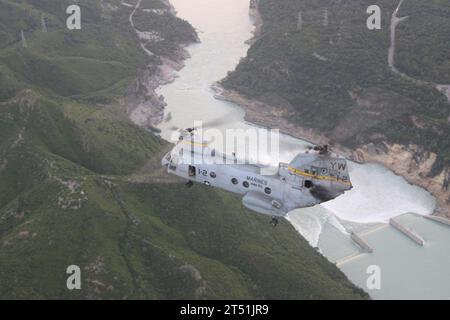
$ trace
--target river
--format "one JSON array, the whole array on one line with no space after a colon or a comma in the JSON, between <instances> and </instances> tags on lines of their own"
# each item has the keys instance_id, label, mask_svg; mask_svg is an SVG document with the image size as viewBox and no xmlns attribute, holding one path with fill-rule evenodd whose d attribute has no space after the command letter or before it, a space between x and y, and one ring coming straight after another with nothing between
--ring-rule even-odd
<instances>
[{"instance_id":1,"label":"river","mask_svg":"<svg viewBox=\"0 0 450 320\"><path fill-rule=\"evenodd\" d=\"M397 176L389 170L379 165L350 163L350 173L354 189L338 199L313 208L297 210L289 214L288 219L293 225L313 246L318 248L330 261L336 262L351 280L365 289L364 279L368 276L363 269L368 263L380 265L384 273L394 275L384 277L390 281L384 288L370 293L374 298L410 297L412 282L405 286L407 274L398 274L395 268L397 259L404 259L405 247L404 241L399 241L394 237L391 242L386 242L382 237L373 243L376 252L382 253L387 246L395 253L387 257L380 254L373 254L367 259L349 239L349 231L363 232L377 228L370 234L377 234L389 228L386 223L391 218L410 212L422 215L432 214L435 206L435 199L425 190L409 184L401 177ZM249 47L245 40L252 38L253 24L249 14L249 0L171 0L178 16L190 22L198 31L201 43L191 45L187 48L191 56L175 81L158 89L158 93L163 95L167 104L166 115L171 114L170 119L159 126L163 138L172 142L180 128L192 127L196 121L202 121L222 131L229 128L255 128L244 120L244 112L240 107L228 102L215 99L211 85L225 77L229 71L234 69L241 58L245 56ZM276 161L288 162L299 152L305 149L310 143L285 135L280 135L280 157ZM421 263L422 255L427 259L437 259L436 250L449 250L448 245L437 241L438 247L435 251L424 248L420 255L414 259L415 267L411 267L415 273L425 272L426 266ZM442 285L440 278L428 279L433 287ZM450 268L450 256L441 265ZM438 297L450 298L448 290ZM412 298L424 297L418 291ZM437 232L448 231L438 225Z\"/></svg>"}]
</instances>

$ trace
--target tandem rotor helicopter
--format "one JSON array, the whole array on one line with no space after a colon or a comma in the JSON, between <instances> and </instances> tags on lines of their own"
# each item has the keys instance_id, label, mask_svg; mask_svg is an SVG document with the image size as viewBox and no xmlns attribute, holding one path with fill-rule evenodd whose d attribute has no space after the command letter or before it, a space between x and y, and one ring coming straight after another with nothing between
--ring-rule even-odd
<instances>
[{"instance_id":1,"label":"tandem rotor helicopter","mask_svg":"<svg viewBox=\"0 0 450 320\"><path fill-rule=\"evenodd\" d=\"M241 164L237 163L235 154L231 155L220 153L209 147L207 143L198 138L195 127L181 131L178 142L172 150L164 156L161 164L167 168L168 173L187 179L187 186L192 187L195 182L232 192L243 196L242 202L246 208L259 213L272 216L271 224L275 227L278 223L278 217L284 217L292 210L300 208L311 207L336 198L353 188L349 175L346 159L333 154L326 145L311 147L303 153L298 154L290 163L279 163L278 170L271 175L261 175L262 166L251 164Z\"/></svg>"}]
</instances>

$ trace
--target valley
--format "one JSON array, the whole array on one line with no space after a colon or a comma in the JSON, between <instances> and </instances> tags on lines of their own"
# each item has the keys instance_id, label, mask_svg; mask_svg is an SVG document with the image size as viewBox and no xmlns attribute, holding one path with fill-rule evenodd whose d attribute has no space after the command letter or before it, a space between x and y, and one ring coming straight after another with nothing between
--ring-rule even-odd
<instances>
[{"instance_id":1,"label":"valley","mask_svg":"<svg viewBox=\"0 0 450 320\"><path fill-rule=\"evenodd\" d=\"M167 2L150 0L134 1L78 1L82 11L82 30L73 31L65 29L66 9L71 1L0 0L0 176L0 299L320 299L367 299L368 295L349 281L344 274L317 252L286 222L280 224L275 234L265 218L244 209L237 198L232 195L198 186L188 190L182 182L164 175L160 167L160 158L170 148L170 144L154 134L151 127L157 123L159 111L149 120L138 111L160 103L160 97L152 90L158 85L167 61L177 61L184 56L182 46L197 41L196 31L187 22L175 17ZM72 265L80 266L82 289L70 291L66 286L67 268ZM139 127L128 119L133 113L143 120ZM46 22L46 28L41 28L42 16Z\"/></svg>"}]
</instances>

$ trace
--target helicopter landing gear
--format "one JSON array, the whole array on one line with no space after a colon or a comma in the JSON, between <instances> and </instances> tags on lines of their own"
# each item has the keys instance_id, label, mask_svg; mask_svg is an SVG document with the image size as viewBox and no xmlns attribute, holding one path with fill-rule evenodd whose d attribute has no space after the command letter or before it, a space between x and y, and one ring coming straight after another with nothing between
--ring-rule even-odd
<instances>
[{"instance_id":1,"label":"helicopter landing gear","mask_svg":"<svg viewBox=\"0 0 450 320\"><path fill-rule=\"evenodd\" d=\"M271 226L272 224L274 229L278 224L279 222L277 218L276 217L272 217L272 220L270 222Z\"/></svg>"},{"instance_id":2,"label":"helicopter landing gear","mask_svg":"<svg viewBox=\"0 0 450 320\"><path fill-rule=\"evenodd\" d=\"M190 188L194 185L193 181L189 181L186 183L186 187L188 188Z\"/></svg>"}]
</instances>

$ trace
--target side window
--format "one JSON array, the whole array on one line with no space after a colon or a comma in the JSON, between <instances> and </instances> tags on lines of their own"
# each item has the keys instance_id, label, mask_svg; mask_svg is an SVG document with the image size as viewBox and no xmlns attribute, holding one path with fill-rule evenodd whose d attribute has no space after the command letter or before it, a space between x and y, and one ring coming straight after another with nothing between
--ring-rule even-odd
<instances>
[{"instance_id":1,"label":"side window","mask_svg":"<svg viewBox=\"0 0 450 320\"><path fill-rule=\"evenodd\" d=\"M230 181L235 185L237 185L239 183L238 179L234 178Z\"/></svg>"}]
</instances>

